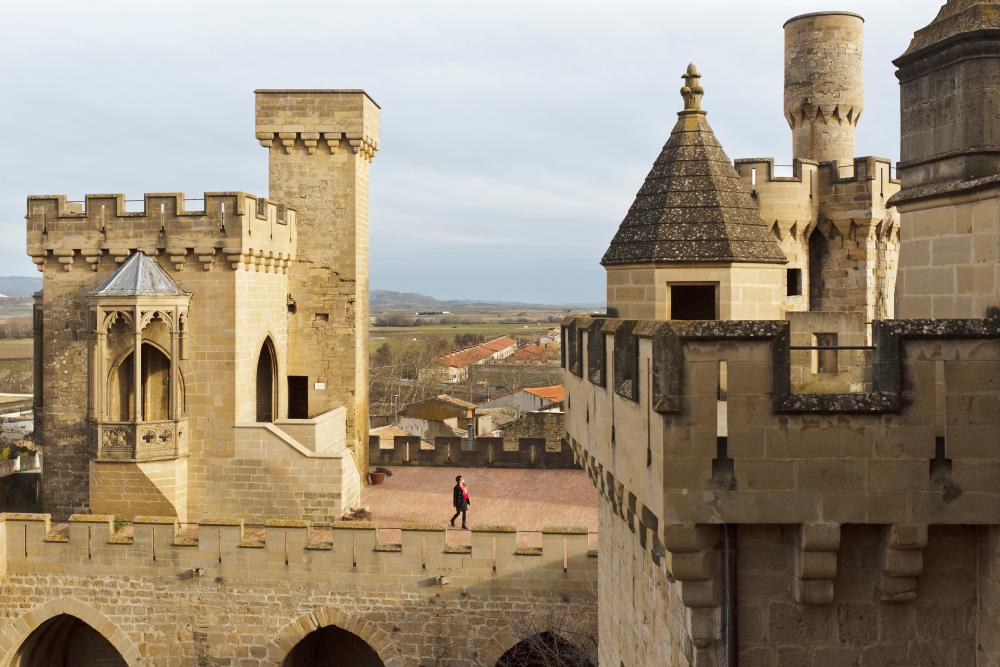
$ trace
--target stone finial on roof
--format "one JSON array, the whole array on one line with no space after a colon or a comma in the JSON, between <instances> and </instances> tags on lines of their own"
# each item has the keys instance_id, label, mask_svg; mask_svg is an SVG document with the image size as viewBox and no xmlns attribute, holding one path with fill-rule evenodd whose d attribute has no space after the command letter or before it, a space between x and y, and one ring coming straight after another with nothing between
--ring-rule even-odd
<instances>
[{"instance_id":1,"label":"stone finial on roof","mask_svg":"<svg viewBox=\"0 0 1000 667\"><path fill-rule=\"evenodd\" d=\"M689 113L696 112L705 113L701 108L701 100L704 94L704 90L700 83L701 74L698 71L694 63L690 63L685 73L681 78L685 79L685 84L680 90L681 96L683 97L685 106L684 113Z\"/></svg>"}]
</instances>

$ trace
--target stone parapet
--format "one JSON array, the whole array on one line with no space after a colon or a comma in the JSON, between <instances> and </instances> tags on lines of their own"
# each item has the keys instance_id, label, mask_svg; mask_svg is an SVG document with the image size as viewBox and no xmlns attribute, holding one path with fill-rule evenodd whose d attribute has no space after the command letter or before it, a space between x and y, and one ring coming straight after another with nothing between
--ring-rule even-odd
<instances>
[{"instance_id":1,"label":"stone parapet","mask_svg":"<svg viewBox=\"0 0 1000 667\"><path fill-rule=\"evenodd\" d=\"M187 210L185 203L191 201L178 193L152 193L144 195L142 211L129 211L123 194L86 195L83 203L68 201L64 195L30 196L27 205L27 250L35 264L41 268L48 262L56 262L69 272L74 266L98 270L102 256L111 256L120 264L136 249L150 256L166 256L177 271L189 266L209 270L216 261L228 268L285 273L295 256L296 246L295 212L281 204L240 192L204 193L201 210Z\"/></svg>"},{"instance_id":2,"label":"stone parapet","mask_svg":"<svg viewBox=\"0 0 1000 667\"><path fill-rule=\"evenodd\" d=\"M379 435L369 436L369 466L436 466L534 468L556 469L580 467L573 451L564 440L557 451L549 449L544 438L519 438L515 448L505 446L502 438L476 438L474 447L466 448L467 439L460 438L438 437L431 448L424 448L420 437L395 436L387 446L383 446Z\"/></svg>"},{"instance_id":3,"label":"stone parapet","mask_svg":"<svg viewBox=\"0 0 1000 667\"><path fill-rule=\"evenodd\" d=\"M132 524L132 536L116 534L113 515L75 515L69 518L68 532L53 533L49 514L0 514L0 546L4 547L0 573L60 572L93 575L116 575L125 570L132 576L225 576L227 580L261 581L340 578L391 574L399 577L400 583L445 577L454 585L478 583L498 576L548 579L560 575L582 586L596 579L597 555L589 546L589 535L585 529L552 528L543 530L542 547L527 550L518 548L518 533L510 527L489 527L473 530L471 547L450 544L444 526L404 526L397 540L382 542L379 530L369 522L340 522L316 528L306 521L270 520L252 529L236 518L207 518L182 530L175 517L136 516Z\"/></svg>"},{"instance_id":4,"label":"stone parapet","mask_svg":"<svg viewBox=\"0 0 1000 667\"><path fill-rule=\"evenodd\" d=\"M872 391L833 393L792 393L790 382L789 328L787 322L625 322L584 317L567 320L563 330L567 348L567 433L597 485L615 503L631 505L630 513L648 526L655 517L657 525L716 523L1000 524L999 480L984 471L996 469L995 435L1000 426L1000 401L993 384L1000 369L1000 320L904 320L873 323ZM593 335L603 337L603 344L591 345ZM599 383L602 373L616 382Z\"/></svg>"}]
</instances>

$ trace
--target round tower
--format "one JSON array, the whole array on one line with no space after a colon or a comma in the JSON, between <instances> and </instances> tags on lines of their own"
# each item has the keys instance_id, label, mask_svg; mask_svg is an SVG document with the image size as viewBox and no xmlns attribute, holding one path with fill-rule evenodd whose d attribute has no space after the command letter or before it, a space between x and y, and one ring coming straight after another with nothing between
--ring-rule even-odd
<instances>
[{"instance_id":1,"label":"round tower","mask_svg":"<svg viewBox=\"0 0 1000 667\"><path fill-rule=\"evenodd\" d=\"M784 112L793 133L793 157L798 159L851 162L855 155L855 129L863 108L863 17L847 12L820 12L794 17L785 23L785 61Z\"/></svg>"}]
</instances>

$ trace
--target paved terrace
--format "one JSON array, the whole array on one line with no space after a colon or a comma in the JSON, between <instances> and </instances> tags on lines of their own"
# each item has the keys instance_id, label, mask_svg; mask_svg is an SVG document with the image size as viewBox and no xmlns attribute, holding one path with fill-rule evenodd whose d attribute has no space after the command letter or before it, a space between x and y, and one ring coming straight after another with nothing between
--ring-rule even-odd
<instances>
[{"instance_id":1,"label":"paved terrace","mask_svg":"<svg viewBox=\"0 0 1000 667\"><path fill-rule=\"evenodd\" d=\"M586 527L594 539L597 529L597 492L584 470L569 470L427 467L396 467L382 485L364 487L362 503L369 508L374 522L382 529L396 529L406 522L446 525L454 511L452 507L452 489L456 475L462 474L468 484L472 503L468 514L469 528L484 525L512 525L520 532L525 546L541 540L539 531L546 527L565 526ZM449 531L449 541L456 544L469 544L471 539L469 531Z\"/></svg>"}]
</instances>

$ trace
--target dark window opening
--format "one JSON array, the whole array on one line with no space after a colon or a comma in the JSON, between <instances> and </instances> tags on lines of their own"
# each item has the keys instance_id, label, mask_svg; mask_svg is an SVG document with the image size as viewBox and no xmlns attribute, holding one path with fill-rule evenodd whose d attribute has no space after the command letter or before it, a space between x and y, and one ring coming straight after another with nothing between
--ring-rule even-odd
<instances>
[{"instance_id":1,"label":"dark window opening","mask_svg":"<svg viewBox=\"0 0 1000 667\"><path fill-rule=\"evenodd\" d=\"M308 412L308 376L288 376L288 417L291 419L306 419L309 417Z\"/></svg>"},{"instance_id":2,"label":"dark window opening","mask_svg":"<svg viewBox=\"0 0 1000 667\"><path fill-rule=\"evenodd\" d=\"M802 274L801 269L795 268L786 270L786 296L798 296L802 294Z\"/></svg>"},{"instance_id":3,"label":"dark window opening","mask_svg":"<svg viewBox=\"0 0 1000 667\"><path fill-rule=\"evenodd\" d=\"M838 363L838 350L834 349L821 349L816 351L816 356L815 373L835 373L839 372ZM838 344L838 334L834 333L815 333L815 345L818 347L836 347Z\"/></svg>"},{"instance_id":4,"label":"dark window opening","mask_svg":"<svg viewBox=\"0 0 1000 667\"><path fill-rule=\"evenodd\" d=\"M824 235L816 229L809 238L809 277L810 281L809 304L810 311L819 311L823 310L824 284L823 278L825 267L829 263L830 255L829 245Z\"/></svg>"},{"instance_id":5,"label":"dark window opening","mask_svg":"<svg viewBox=\"0 0 1000 667\"><path fill-rule=\"evenodd\" d=\"M256 422L273 422L275 415L275 373L276 365L273 347L269 338L262 345L258 360L256 375Z\"/></svg>"},{"instance_id":6,"label":"dark window opening","mask_svg":"<svg viewBox=\"0 0 1000 667\"><path fill-rule=\"evenodd\" d=\"M676 284L670 286L670 319L677 320L713 320L718 319L716 303L716 285L694 285Z\"/></svg>"}]
</instances>

